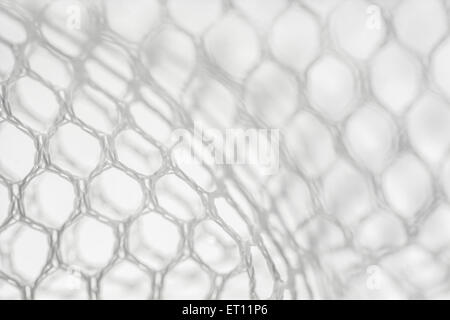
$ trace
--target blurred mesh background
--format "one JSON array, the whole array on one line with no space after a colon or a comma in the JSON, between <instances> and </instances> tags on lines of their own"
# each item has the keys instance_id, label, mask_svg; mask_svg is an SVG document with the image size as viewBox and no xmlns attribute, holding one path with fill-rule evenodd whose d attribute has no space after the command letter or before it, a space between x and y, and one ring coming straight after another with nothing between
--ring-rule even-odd
<instances>
[{"instance_id":1,"label":"blurred mesh background","mask_svg":"<svg viewBox=\"0 0 450 320\"><path fill-rule=\"evenodd\" d=\"M0 0L0 299L106 299L223 298L242 299L449 298L450 193L450 44L448 40L448 1L278 0L206 0L10 1ZM183 145L170 143L170 134L177 128L193 129L195 124L207 128L281 128L280 169L274 175L264 175L258 167L184 163L175 156ZM207 147L207 141L195 141L197 150Z\"/></svg>"}]
</instances>

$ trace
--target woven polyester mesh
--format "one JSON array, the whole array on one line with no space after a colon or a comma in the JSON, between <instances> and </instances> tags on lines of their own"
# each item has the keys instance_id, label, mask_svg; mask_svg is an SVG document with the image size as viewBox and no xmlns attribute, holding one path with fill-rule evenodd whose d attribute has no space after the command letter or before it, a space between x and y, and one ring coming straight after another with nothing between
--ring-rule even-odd
<instances>
[{"instance_id":1,"label":"woven polyester mesh","mask_svg":"<svg viewBox=\"0 0 450 320\"><path fill-rule=\"evenodd\" d=\"M448 8L447 1L280 0L198 0L12 1L0 0L0 298L148 299L181 298L201 299L232 298L244 299L415 298L449 297L448 256L450 221L450 171L448 149L450 142ZM206 161L195 165L176 160L181 145L169 140L172 131L182 128L192 131L199 125L206 128L276 128L281 130L279 171L267 176L256 166L219 165ZM195 141L197 150L207 147L207 141Z\"/></svg>"}]
</instances>

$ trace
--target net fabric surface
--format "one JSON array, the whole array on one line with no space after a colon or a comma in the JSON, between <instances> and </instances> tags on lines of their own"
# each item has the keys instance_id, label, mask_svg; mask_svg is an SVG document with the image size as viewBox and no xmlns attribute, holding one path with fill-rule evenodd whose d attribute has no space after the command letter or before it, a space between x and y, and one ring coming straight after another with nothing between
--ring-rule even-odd
<instances>
[{"instance_id":1,"label":"net fabric surface","mask_svg":"<svg viewBox=\"0 0 450 320\"><path fill-rule=\"evenodd\" d=\"M49 299L61 298L92 299L128 298L147 299L181 298L222 299L447 298L449 291L448 271L450 168L448 149L450 143L448 1L297 1L269 0L259 1L179 0L157 1L0 1L0 298ZM193 131L196 124L208 128L279 128L281 132L279 170L267 176L256 166L220 165L205 161L195 165L177 161L176 153L184 146L168 139L178 127ZM207 147L208 141L195 141L196 151Z\"/></svg>"}]
</instances>

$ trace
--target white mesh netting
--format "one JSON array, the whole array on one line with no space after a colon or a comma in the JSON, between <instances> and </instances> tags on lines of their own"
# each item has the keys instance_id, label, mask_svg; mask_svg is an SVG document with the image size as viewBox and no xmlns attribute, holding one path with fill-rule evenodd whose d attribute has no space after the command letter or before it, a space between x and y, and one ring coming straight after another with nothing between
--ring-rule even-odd
<instances>
[{"instance_id":1,"label":"white mesh netting","mask_svg":"<svg viewBox=\"0 0 450 320\"><path fill-rule=\"evenodd\" d=\"M0 299L35 298L239 299L268 298L283 299L354 298L449 298L450 190L450 61L448 34L448 1L278 0L198 0L12 1L0 0ZM279 171L266 176L257 166L183 163L174 156L181 145L168 139L178 127L192 131L197 124L207 128L281 128ZM197 150L207 147L207 141L196 142Z\"/></svg>"}]
</instances>

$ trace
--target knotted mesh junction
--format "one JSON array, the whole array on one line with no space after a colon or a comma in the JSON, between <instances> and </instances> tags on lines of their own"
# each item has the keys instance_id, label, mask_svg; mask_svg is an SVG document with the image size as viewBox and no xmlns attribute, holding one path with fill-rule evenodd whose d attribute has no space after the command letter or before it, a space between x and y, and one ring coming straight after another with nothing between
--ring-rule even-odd
<instances>
[{"instance_id":1,"label":"knotted mesh junction","mask_svg":"<svg viewBox=\"0 0 450 320\"><path fill-rule=\"evenodd\" d=\"M377 298L446 298L449 292L450 166L448 151L450 144L450 43L448 39L448 1L278 0L200 0L10 1L0 0L0 298L60 298L93 299L126 298L258 299ZM172 131L181 128L193 131L196 126L219 129L276 128L281 130L279 171L267 176L257 166L216 164L205 161L195 164L178 161L177 152L185 146L170 139ZM197 150L208 149L208 141L194 141Z\"/></svg>"}]
</instances>

